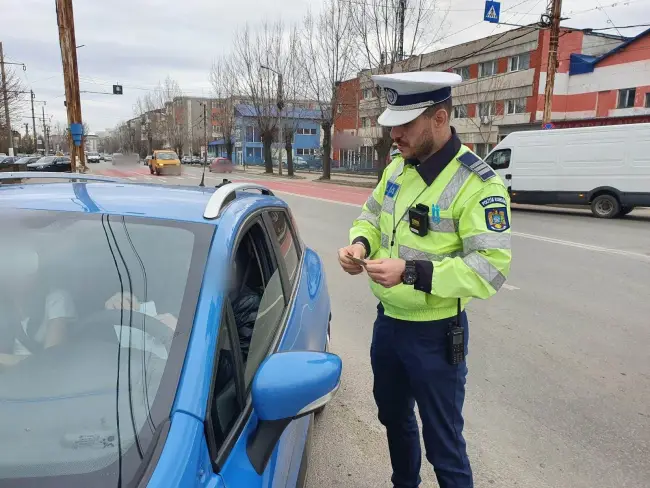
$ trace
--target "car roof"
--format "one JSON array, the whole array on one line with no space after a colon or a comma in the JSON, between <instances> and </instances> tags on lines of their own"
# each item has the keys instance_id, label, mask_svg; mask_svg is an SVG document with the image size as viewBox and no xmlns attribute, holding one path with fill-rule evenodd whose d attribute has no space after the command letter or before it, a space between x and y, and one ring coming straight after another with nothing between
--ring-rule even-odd
<instances>
[{"instance_id":1,"label":"car roof","mask_svg":"<svg viewBox=\"0 0 650 488\"><path fill-rule=\"evenodd\" d=\"M0 185L0 209L20 209L61 211L87 213L105 213L117 215L145 217L193 222L214 225L221 219L205 219L203 215L207 204L215 190L211 187L187 186L169 186L149 184L101 182L79 182L77 183L52 183L17 185ZM261 204L273 206L287 206L284 202L275 197L245 192L237 192L237 211L249 206L257 207Z\"/></svg>"}]
</instances>

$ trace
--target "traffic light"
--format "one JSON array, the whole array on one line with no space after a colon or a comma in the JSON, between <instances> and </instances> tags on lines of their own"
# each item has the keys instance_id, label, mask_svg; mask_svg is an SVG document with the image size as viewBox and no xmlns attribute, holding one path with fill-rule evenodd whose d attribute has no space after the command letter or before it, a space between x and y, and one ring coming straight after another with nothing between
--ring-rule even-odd
<instances>
[{"instance_id":1,"label":"traffic light","mask_svg":"<svg viewBox=\"0 0 650 488\"><path fill-rule=\"evenodd\" d=\"M122 95L123 93L123 89L122 85L113 85L113 94L116 95Z\"/></svg>"}]
</instances>

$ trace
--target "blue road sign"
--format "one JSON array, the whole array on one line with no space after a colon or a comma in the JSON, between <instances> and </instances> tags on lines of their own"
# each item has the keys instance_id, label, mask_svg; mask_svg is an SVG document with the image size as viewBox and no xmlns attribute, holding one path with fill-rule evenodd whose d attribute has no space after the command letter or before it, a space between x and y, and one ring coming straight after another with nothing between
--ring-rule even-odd
<instances>
[{"instance_id":1,"label":"blue road sign","mask_svg":"<svg viewBox=\"0 0 650 488\"><path fill-rule=\"evenodd\" d=\"M543 129L548 130L553 129L555 127L553 123L546 123L542 125Z\"/></svg>"},{"instance_id":2,"label":"blue road sign","mask_svg":"<svg viewBox=\"0 0 650 488\"><path fill-rule=\"evenodd\" d=\"M500 2L488 0L486 0L485 5L484 20L491 23L498 23L500 15Z\"/></svg>"}]
</instances>

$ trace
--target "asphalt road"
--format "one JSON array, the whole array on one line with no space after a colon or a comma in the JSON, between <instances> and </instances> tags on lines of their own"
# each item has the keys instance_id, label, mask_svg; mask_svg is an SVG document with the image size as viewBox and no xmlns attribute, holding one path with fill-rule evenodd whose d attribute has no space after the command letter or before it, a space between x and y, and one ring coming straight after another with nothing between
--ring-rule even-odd
<instances>
[{"instance_id":1,"label":"asphalt road","mask_svg":"<svg viewBox=\"0 0 650 488\"><path fill-rule=\"evenodd\" d=\"M566 488L622 487L646 488L650 486L650 235L650 211L639 210L622 220L601 221L580 210L519 208L513 211L513 263L510 278L498 295L487 301L473 301L469 307L471 334L465 422L465 432L477 487L522 488ZM340 487L361 488L390 487L390 467L383 429L376 417L369 360L369 348L376 303L363 276L349 277L338 268L335 251L347 242L348 229L368 191L303 181L286 183L268 177L267 184L288 201L296 217L303 240L323 257L333 306L332 350L345 360L342 389L316 424L308 488ZM183 176L160 179L124 172L129 179L174 184L199 184L199 168L187 168ZM423 487L437 487L431 467L423 462ZM208 177L208 185L220 180L221 175Z\"/></svg>"}]
</instances>

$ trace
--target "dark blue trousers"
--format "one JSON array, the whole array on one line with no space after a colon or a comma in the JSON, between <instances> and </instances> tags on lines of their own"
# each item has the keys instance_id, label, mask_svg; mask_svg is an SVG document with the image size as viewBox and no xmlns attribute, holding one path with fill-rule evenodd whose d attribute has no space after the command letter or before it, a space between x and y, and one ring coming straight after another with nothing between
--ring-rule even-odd
<instances>
[{"instance_id":1,"label":"dark blue trousers","mask_svg":"<svg viewBox=\"0 0 650 488\"><path fill-rule=\"evenodd\" d=\"M386 428L393 473L392 482L395 488L417 488L420 483L421 452L419 433L413 406L417 403L420 416L427 459L433 466L440 488L473 488L473 479L462 431L464 423L462 415L467 369L465 362L452 367L447 360L447 333L450 323L457 318L425 322L412 322L386 317L380 304L374 326L371 350L371 361L374 377L373 393L378 409L379 420ZM469 334L467 317L464 311L460 321L465 330L466 352Z\"/></svg>"}]
</instances>

